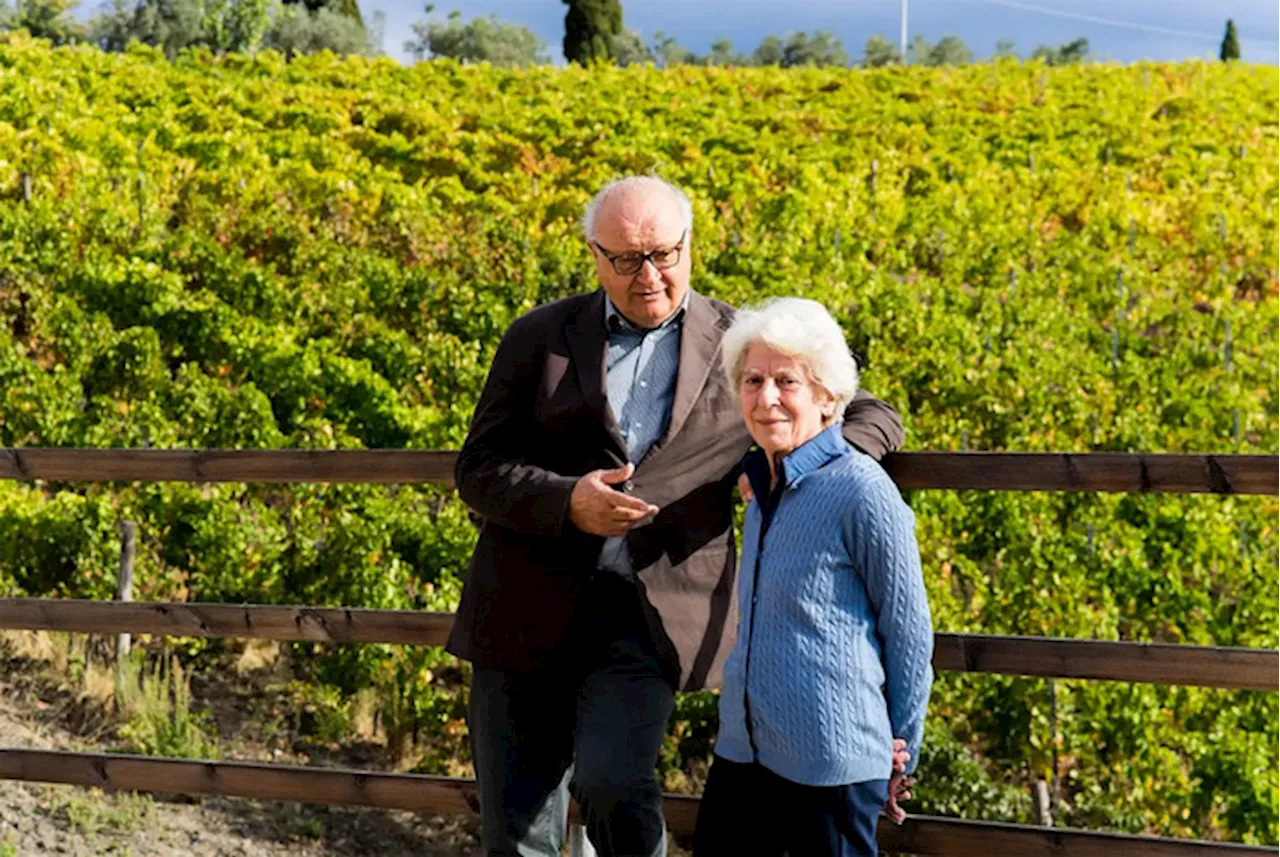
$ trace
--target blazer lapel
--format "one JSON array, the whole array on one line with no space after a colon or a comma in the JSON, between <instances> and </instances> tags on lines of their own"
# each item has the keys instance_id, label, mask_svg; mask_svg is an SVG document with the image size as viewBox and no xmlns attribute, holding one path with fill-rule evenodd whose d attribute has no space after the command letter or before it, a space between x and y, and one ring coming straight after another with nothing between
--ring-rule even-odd
<instances>
[{"instance_id":1,"label":"blazer lapel","mask_svg":"<svg viewBox=\"0 0 1280 857\"><path fill-rule=\"evenodd\" d=\"M600 422L613 445L609 451L617 458L619 467L629 461L629 454L616 419L608 402L606 385L607 341L604 320L604 292L598 289L576 314L565 320L564 335L577 378L588 407L599 415Z\"/></svg>"},{"instance_id":2,"label":"blazer lapel","mask_svg":"<svg viewBox=\"0 0 1280 857\"><path fill-rule=\"evenodd\" d=\"M691 293L682 332L677 378L670 424L659 445L665 446L682 428L705 386L711 372L718 368L720 344L724 332L721 317L707 299L696 293Z\"/></svg>"}]
</instances>

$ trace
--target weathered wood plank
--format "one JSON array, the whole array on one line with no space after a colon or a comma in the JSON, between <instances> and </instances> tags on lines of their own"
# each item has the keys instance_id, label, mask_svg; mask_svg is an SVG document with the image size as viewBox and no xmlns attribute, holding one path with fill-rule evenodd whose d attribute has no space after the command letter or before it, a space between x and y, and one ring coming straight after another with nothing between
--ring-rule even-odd
<instances>
[{"instance_id":1,"label":"weathered wood plank","mask_svg":"<svg viewBox=\"0 0 1280 857\"><path fill-rule=\"evenodd\" d=\"M1109 453L963 453L917 452L893 454L885 459L886 469L902 489L1010 490L1249 494L1276 494L1280 484L1280 457L1261 455L1181 455ZM452 483L455 452L420 450L180 450L7 448L0 451L0 478L25 480L86 481L289 482Z\"/></svg>"},{"instance_id":2,"label":"weathered wood plank","mask_svg":"<svg viewBox=\"0 0 1280 857\"><path fill-rule=\"evenodd\" d=\"M122 755L2 748L0 752L0 779L58 783L118 790L135 790L188 794L211 794L273 800L296 800L311 803L354 805L442 813L474 812L478 804L472 781L451 778L239 762L209 762Z\"/></svg>"},{"instance_id":3,"label":"weathered wood plank","mask_svg":"<svg viewBox=\"0 0 1280 857\"><path fill-rule=\"evenodd\" d=\"M941 670L1072 679L1103 680L1271 691L1280 690L1280 650L1057 638L945 633L935 635L934 667Z\"/></svg>"},{"instance_id":4,"label":"weathered wood plank","mask_svg":"<svg viewBox=\"0 0 1280 857\"><path fill-rule=\"evenodd\" d=\"M251 638L296 641L444 645L452 625L454 614L403 610L168 602L110 602L70 599L0 598L0 628L111 634L123 633L203 637ZM1277 691L1280 672L1280 650L1033 637L940 633L935 636L934 666L940 670L1046 677L1122 681Z\"/></svg>"},{"instance_id":5,"label":"weathered wood plank","mask_svg":"<svg viewBox=\"0 0 1280 857\"><path fill-rule=\"evenodd\" d=\"M174 602L112 602L71 599L18 598L0 600L0 628L113 634L123 633L200 637L250 638L293 641L443 645L452 626L455 614L402 610Z\"/></svg>"},{"instance_id":6,"label":"weathered wood plank","mask_svg":"<svg viewBox=\"0 0 1280 857\"><path fill-rule=\"evenodd\" d=\"M1077 491L1166 493L1276 494L1280 483L1280 457L1259 455L1197 455L1098 453L1081 454L1059 453L918 452L886 456L885 468L901 489L958 489L1028 491Z\"/></svg>"},{"instance_id":7,"label":"weathered wood plank","mask_svg":"<svg viewBox=\"0 0 1280 857\"><path fill-rule=\"evenodd\" d=\"M900 828L883 819L879 823L878 837L882 851L946 857L1100 857L1233 857L1277 855L1277 848L1227 843L1105 833L1066 828L1057 828L923 816L909 816Z\"/></svg>"},{"instance_id":8,"label":"weathered wood plank","mask_svg":"<svg viewBox=\"0 0 1280 857\"><path fill-rule=\"evenodd\" d=\"M474 781L454 778L240 762L209 762L0 747L0 778L108 789L188 794L202 794L335 805L354 805L442 814L475 813L478 806ZM882 820L878 833L883 850L941 857L990 857L994 852L1007 857L1099 857L1103 855L1159 857L1275 857L1276 848L1051 828L911 815L901 828ZM698 798L667 794L664 808L669 828L678 837L691 835L696 821Z\"/></svg>"},{"instance_id":9,"label":"weathered wood plank","mask_svg":"<svg viewBox=\"0 0 1280 857\"><path fill-rule=\"evenodd\" d=\"M0 455L0 478L63 481L158 481L280 483L303 482L330 483L431 483L452 485L456 453L426 450L282 450L78 449L25 448L4 450Z\"/></svg>"}]
</instances>

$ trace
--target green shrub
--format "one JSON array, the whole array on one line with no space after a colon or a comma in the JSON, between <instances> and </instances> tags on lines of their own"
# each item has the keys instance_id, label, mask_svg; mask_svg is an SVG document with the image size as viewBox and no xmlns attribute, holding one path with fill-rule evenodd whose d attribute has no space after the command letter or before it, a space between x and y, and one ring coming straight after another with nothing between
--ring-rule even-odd
<instances>
[{"instance_id":1,"label":"green shrub","mask_svg":"<svg viewBox=\"0 0 1280 857\"><path fill-rule=\"evenodd\" d=\"M163 658L149 670L141 657L132 657L121 662L117 683L116 704L125 721L118 729L125 751L145 755L195 759L219 759L220 752L216 738L210 734L210 720L206 713L192 711L189 682L175 658Z\"/></svg>"}]
</instances>

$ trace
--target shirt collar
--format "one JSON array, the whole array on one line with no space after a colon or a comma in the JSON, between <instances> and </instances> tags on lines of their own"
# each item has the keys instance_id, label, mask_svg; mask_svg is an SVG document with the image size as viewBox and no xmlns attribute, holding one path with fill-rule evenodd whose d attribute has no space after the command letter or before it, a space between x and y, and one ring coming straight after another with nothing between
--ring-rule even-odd
<instances>
[{"instance_id":1,"label":"shirt collar","mask_svg":"<svg viewBox=\"0 0 1280 857\"><path fill-rule=\"evenodd\" d=\"M782 483L785 487L790 487L810 473L841 457L852 454L852 449L843 437L841 423L836 423L822 431L786 455L781 463ZM769 497L770 470L766 455L760 447L753 445L743 460L743 468L757 497Z\"/></svg>"},{"instance_id":2,"label":"shirt collar","mask_svg":"<svg viewBox=\"0 0 1280 857\"><path fill-rule=\"evenodd\" d=\"M605 295L605 321L606 331L612 333L617 325L620 330L629 332L642 334L656 330L660 330L681 322L689 304L692 289L687 289L679 306L667 319L655 328L642 328L634 324L621 313L612 302L607 293Z\"/></svg>"}]
</instances>

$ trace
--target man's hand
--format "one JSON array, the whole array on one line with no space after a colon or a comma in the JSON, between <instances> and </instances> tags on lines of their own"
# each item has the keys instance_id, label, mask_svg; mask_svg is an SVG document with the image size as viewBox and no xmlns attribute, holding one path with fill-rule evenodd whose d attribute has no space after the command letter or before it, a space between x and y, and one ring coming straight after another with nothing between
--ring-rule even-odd
<instances>
[{"instance_id":1,"label":"man's hand","mask_svg":"<svg viewBox=\"0 0 1280 857\"><path fill-rule=\"evenodd\" d=\"M569 507L570 519L575 526L584 532L600 536L619 536L658 513L658 507L625 493L615 490L609 486L626 482L634 472L634 465L629 463L623 467L610 470L595 470L580 478L572 491Z\"/></svg>"},{"instance_id":2,"label":"man's hand","mask_svg":"<svg viewBox=\"0 0 1280 857\"><path fill-rule=\"evenodd\" d=\"M893 752L892 773L889 781L887 802L881 812L894 823L899 825L906 819L906 811L899 806L899 802L911 799L911 790L916 778L905 776L905 769L910 756L906 748L906 741L896 738L893 743Z\"/></svg>"}]
</instances>

